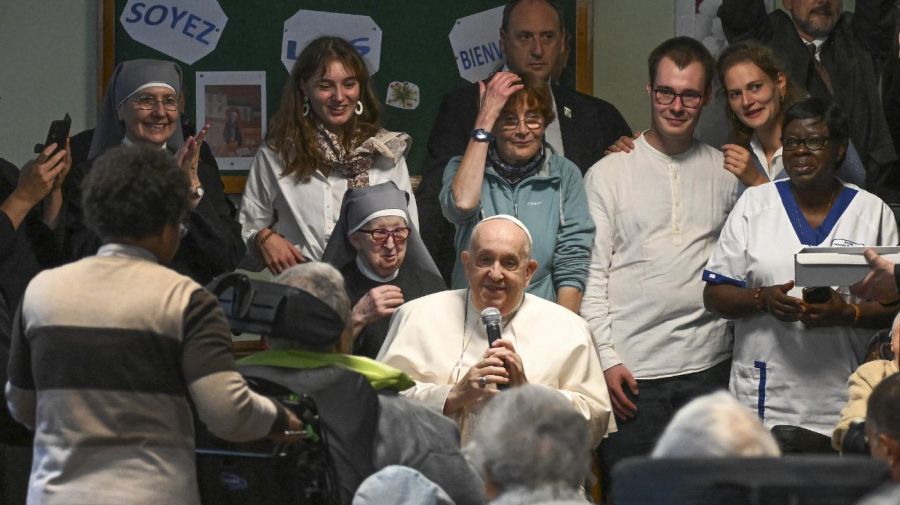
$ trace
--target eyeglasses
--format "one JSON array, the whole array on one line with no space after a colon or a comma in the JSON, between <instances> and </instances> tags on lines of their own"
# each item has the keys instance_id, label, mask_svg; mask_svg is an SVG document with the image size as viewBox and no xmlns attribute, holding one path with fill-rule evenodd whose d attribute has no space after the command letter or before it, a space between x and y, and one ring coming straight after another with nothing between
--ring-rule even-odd
<instances>
[{"instance_id":1,"label":"eyeglasses","mask_svg":"<svg viewBox=\"0 0 900 505\"><path fill-rule=\"evenodd\" d=\"M500 128L504 131L512 131L518 129L519 125L522 120L519 116L509 115L508 116L504 116L499 119ZM543 116L535 115L528 115L524 117L524 123L527 129L534 130L541 128L544 124Z\"/></svg>"},{"instance_id":2,"label":"eyeglasses","mask_svg":"<svg viewBox=\"0 0 900 505\"><path fill-rule=\"evenodd\" d=\"M783 150L790 151L798 149L801 144L811 151L817 151L826 147L830 139L826 137L798 138L794 137L784 137L780 140L782 141Z\"/></svg>"},{"instance_id":3,"label":"eyeglasses","mask_svg":"<svg viewBox=\"0 0 900 505\"><path fill-rule=\"evenodd\" d=\"M145 110L151 110L155 108L158 103L162 103L165 110L172 111L178 110L179 100L177 96L169 96L159 99L149 95L141 95L131 100L134 103L138 109Z\"/></svg>"},{"instance_id":4,"label":"eyeglasses","mask_svg":"<svg viewBox=\"0 0 900 505\"><path fill-rule=\"evenodd\" d=\"M669 105L673 103L676 98L680 98L683 106L687 108L695 108L699 106L704 95L693 92L677 93L669 89L659 88L655 88L653 91L656 102L661 105Z\"/></svg>"},{"instance_id":5,"label":"eyeglasses","mask_svg":"<svg viewBox=\"0 0 900 505\"><path fill-rule=\"evenodd\" d=\"M369 234L376 243L387 243L388 237L392 237L395 243L402 243L407 239L410 233L410 229L407 227L400 227L392 230L382 229L366 230L368 229L361 229L357 231Z\"/></svg>"}]
</instances>

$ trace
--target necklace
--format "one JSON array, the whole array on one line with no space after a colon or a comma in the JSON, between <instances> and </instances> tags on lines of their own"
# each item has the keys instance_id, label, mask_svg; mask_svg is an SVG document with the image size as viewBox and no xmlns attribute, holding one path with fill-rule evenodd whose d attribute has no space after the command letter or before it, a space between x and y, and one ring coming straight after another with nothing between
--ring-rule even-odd
<instances>
[{"instance_id":1,"label":"necklace","mask_svg":"<svg viewBox=\"0 0 900 505\"><path fill-rule=\"evenodd\" d=\"M842 184L837 184L835 188L832 192L821 222L818 226L814 227L807 219L801 207L800 200L792 183L790 186L791 192L796 204L794 211L794 215L796 223L796 229L799 235L803 235L801 231L804 229L803 225L804 221L815 235L805 240L800 236L802 242L806 245L816 245L822 242L820 235L823 231L822 226L829 215L834 202L842 187ZM806 244L806 242L811 242L811 244Z\"/></svg>"}]
</instances>

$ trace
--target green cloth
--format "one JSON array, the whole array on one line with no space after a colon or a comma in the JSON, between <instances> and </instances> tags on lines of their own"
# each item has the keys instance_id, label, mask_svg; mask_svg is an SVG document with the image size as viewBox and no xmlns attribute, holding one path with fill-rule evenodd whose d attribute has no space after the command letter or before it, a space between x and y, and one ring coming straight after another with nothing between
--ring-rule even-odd
<instances>
[{"instance_id":1,"label":"green cloth","mask_svg":"<svg viewBox=\"0 0 900 505\"><path fill-rule=\"evenodd\" d=\"M310 369L331 366L338 366L358 373L366 377L372 387L377 391L384 389L390 389L400 391L407 389L415 385L414 381L398 369L362 356L348 355L336 353L326 353L298 350L270 350L253 354L238 361L237 364L243 366L269 366L298 369Z\"/></svg>"}]
</instances>

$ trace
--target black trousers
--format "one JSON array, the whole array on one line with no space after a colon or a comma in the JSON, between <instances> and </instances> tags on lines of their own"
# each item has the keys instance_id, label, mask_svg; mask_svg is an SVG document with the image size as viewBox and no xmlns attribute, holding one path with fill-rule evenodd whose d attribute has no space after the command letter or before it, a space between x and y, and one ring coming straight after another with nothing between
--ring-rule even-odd
<instances>
[{"instance_id":1,"label":"black trousers","mask_svg":"<svg viewBox=\"0 0 900 505\"><path fill-rule=\"evenodd\" d=\"M728 388L731 364L729 359L706 370L699 372L652 380L638 380L638 396L633 395L626 389L626 393L638 408L634 417L629 420L616 419L618 431L609 435L600 445L598 451L598 461L603 481L604 494L610 496L611 472L614 466L621 460L628 457L649 455L659 437L678 409L697 397Z\"/></svg>"}]
</instances>

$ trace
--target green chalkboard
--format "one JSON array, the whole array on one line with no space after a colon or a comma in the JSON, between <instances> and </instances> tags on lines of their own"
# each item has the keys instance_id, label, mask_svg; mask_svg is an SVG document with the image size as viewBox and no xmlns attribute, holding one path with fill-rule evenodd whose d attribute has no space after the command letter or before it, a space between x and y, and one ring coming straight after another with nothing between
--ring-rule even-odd
<instances>
[{"instance_id":1,"label":"green chalkboard","mask_svg":"<svg viewBox=\"0 0 900 505\"><path fill-rule=\"evenodd\" d=\"M219 4L229 19L215 50L192 65L180 62L185 74L185 87L191 95L195 87L195 73L203 71L265 71L268 117L276 110L288 73L280 59L284 21L301 9L344 13L370 16L382 30L380 67L372 83L376 95L384 102L388 84L394 81L408 81L418 85L420 92L420 105L411 111L383 105L383 126L389 130L404 131L414 137L408 164L412 175L419 174L425 157L425 147L440 101L444 94L465 82L459 75L448 35L457 19L505 4L500 0L313 0L292 1L272 0L265 2L241 0L219 0ZM130 38L120 21L127 0L115 0L114 63L137 58L174 59ZM570 46L574 47L576 9L574 0L564 0L564 6ZM570 52L569 67L561 79L568 84L573 83L575 50ZM195 117L194 97L188 96L186 114L192 121ZM156 0L145 0L145 10L160 2Z\"/></svg>"}]
</instances>

